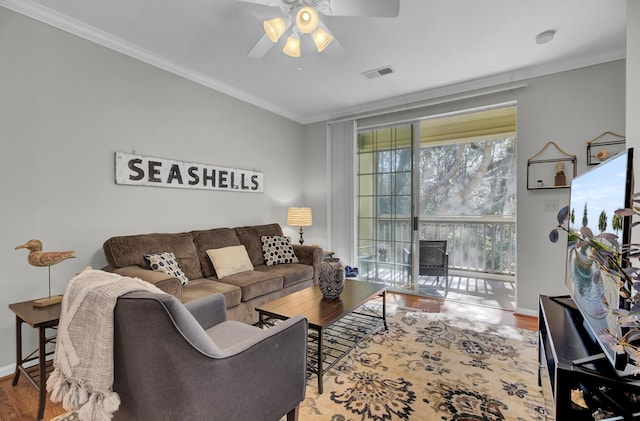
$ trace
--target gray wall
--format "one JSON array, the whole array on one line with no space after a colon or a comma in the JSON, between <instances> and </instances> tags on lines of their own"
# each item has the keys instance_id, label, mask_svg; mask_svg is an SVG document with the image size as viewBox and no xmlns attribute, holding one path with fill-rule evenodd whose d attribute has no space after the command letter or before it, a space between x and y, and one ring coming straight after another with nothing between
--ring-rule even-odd
<instances>
[{"instance_id":1,"label":"gray wall","mask_svg":"<svg viewBox=\"0 0 640 421\"><path fill-rule=\"evenodd\" d=\"M0 377L15 363L14 317L7 307L9 303L33 299L47 295L47 269L27 265L27 250L14 251L14 247L33 238L43 240L45 250L56 251L74 249L77 257L52 267L52 292L61 294L68 279L87 266L99 268L106 264L101 249L103 241L110 236L150 232L171 232L194 229L279 222L289 235L297 236L297 229L286 226L286 210L289 205L306 205L303 185L324 164L323 154L309 167L303 126L10 11L0 7L0 135L2 140L0 196L1 205L0 258L4 272L0 279ZM116 151L259 171L264 173L264 194L258 194L115 185L114 180L114 155ZM35 344L35 333L25 327L24 332L31 344ZM321 207L315 211L320 225L324 218ZM316 207L320 192L311 190ZM314 226L306 230L314 237Z\"/></svg>"},{"instance_id":2,"label":"gray wall","mask_svg":"<svg viewBox=\"0 0 640 421\"><path fill-rule=\"evenodd\" d=\"M518 177L517 230L517 310L534 314L537 308L537 298L539 294L567 294L563 283L565 266L565 250L563 242L553 244L548 241L548 233L556 223L556 209L552 212L545 211L545 204L558 204L559 208L569 203L569 193L568 189L549 190L526 190L526 177L527 159L537 153L548 141L553 140L568 153L578 155L578 175L586 169L586 142L606 131L625 134L625 65L624 60L557 74L532 80L529 86L518 99Z\"/></svg>"}]
</instances>

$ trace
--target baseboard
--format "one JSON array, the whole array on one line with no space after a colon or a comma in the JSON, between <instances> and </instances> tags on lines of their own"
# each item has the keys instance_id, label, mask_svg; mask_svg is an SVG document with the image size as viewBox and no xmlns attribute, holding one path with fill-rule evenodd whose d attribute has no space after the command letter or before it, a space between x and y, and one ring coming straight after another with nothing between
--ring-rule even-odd
<instances>
[{"instance_id":1,"label":"baseboard","mask_svg":"<svg viewBox=\"0 0 640 421\"><path fill-rule=\"evenodd\" d=\"M15 364L10 364L0 368L0 378L3 378L10 375L14 375L16 366Z\"/></svg>"},{"instance_id":2,"label":"baseboard","mask_svg":"<svg viewBox=\"0 0 640 421\"><path fill-rule=\"evenodd\" d=\"M2 367L0 367L0 378L3 378L7 376L12 376L15 372L16 366L15 362L14 364L10 364ZM37 358L36 360L32 361L29 362L24 365L26 367L30 367L38 364ZM52 360L54 356L49 354L46 358L47 361Z\"/></svg>"},{"instance_id":3,"label":"baseboard","mask_svg":"<svg viewBox=\"0 0 640 421\"><path fill-rule=\"evenodd\" d=\"M514 312L514 314L519 315L533 317L538 317L538 311L536 310L526 309L520 308L516 308Z\"/></svg>"}]
</instances>

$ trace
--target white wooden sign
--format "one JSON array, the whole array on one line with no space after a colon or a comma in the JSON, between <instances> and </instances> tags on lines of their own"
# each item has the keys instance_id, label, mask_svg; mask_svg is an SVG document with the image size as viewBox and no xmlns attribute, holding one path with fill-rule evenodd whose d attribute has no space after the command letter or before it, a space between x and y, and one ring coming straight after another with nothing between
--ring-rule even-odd
<instances>
[{"instance_id":1,"label":"white wooden sign","mask_svg":"<svg viewBox=\"0 0 640 421\"><path fill-rule=\"evenodd\" d=\"M233 191L258 193L263 192L263 173L259 172L180 161L115 152L115 174L116 184L166 187Z\"/></svg>"}]
</instances>

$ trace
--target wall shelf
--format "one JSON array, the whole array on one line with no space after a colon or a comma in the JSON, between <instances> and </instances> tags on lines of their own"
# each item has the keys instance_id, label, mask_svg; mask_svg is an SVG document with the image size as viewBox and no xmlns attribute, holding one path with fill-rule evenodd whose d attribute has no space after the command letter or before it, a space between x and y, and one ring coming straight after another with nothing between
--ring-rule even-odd
<instances>
[{"instance_id":1,"label":"wall shelf","mask_svg":"<svg viewBox=\"0 0 640 421\"><path fill-rule=\"evenodd\" d=\"M626 146L626 140L625 136L609 131L607 131L587 142L587 165L591 166L593 165L597 165L612 156L624 150Z\"/></svg>"},{"instance_id":2,"label":"wall shelf","mask_svg":"<svg viewBox=\"0 0 640 421\"><path fill-rule=\"evenodd\" d=\"M537 153L528 159L527 168L527 190L555 189L569 188L572 179L576 177L577 173L576 162L577 162L576 155L572 155L564 152L555 142L550 141ZM543 158L542 155L549 146L553 146L556 150L549 158ZM571 168L567 168L567 164L571 164Z\"/></svg>"}]
</instances>

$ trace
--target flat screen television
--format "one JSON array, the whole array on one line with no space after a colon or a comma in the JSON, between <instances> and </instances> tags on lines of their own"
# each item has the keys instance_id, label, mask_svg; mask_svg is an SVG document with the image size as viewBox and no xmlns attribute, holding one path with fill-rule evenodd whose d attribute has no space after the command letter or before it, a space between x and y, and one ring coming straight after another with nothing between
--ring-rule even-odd
<instances>
[{"instance_id":1,"label":"flat screen television","mask_svg":"<svg viewBox=\"0 0 640 421\"><path fill-rule=\"evenodd\" d=\"M614 213L619 208L631 208L633 191L633 148L629 148L601 163L597 166L573 179L570 187L570 203L568 223L570 228L579 232L582 227L588 227L595 236L602 232L614 233L618 236L618 247L629 244L631 239L631 217L626 217L613 221ZM624 374L631 369L625 354L618 354L602 341L599 335L606 329L618 336L624 333L616 322L617 317L602 304L602 297L611 307L625 308L625 302L621 299L618 289L605 271L601 271L589 253L589 248L576 241L575 237L569 234L568 238L565 282L572 298L584 319L586 327L591 331L602 348L603 353L616 370ZM606 247L617 247L599 239ZM623 266L628 259L622 258Z\"/></svg>"}]
</instances>

